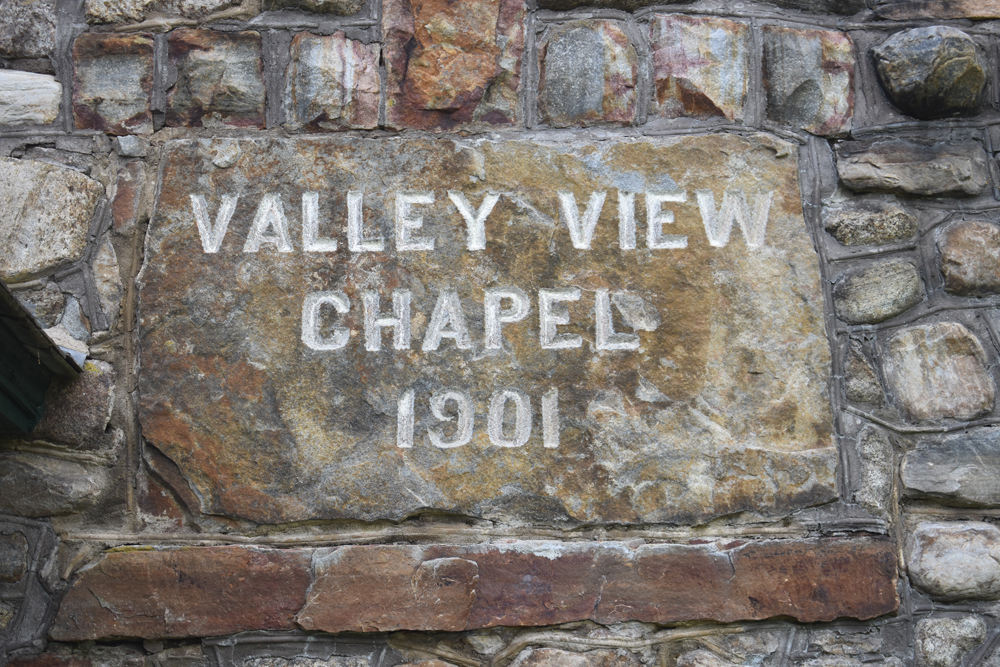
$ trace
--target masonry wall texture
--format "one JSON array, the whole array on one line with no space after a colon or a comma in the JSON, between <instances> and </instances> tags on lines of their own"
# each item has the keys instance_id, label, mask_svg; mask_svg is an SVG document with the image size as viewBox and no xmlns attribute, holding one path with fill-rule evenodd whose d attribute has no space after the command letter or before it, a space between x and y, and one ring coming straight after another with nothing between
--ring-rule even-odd
<instances>
[{"instance_id":1,"label":"masonry wall texture","mask_svg":"<svg viewBox=\"0 0 1000 667\"><path fill-rule=\"evenodd\" d=\"M54 342L84 359L81 377L52 384L41 421L31 433L0 434L0 665L43 667L1000 667L1000 165L1000 2L993 0L775 0L771 2L602 0L0 0L0 276ZM581 342L578 356L534 348L544 328L536 311L515 331L516 294L503 297L501 343L487 347L484 306L468 304L500 279L530 287L583 286L585 305L564 311L597 323L557 325ZM332 305L349 291L356 356L321 365L298 308L306 293L323 290ZM381 287L383 324L399 313L391 289L411 288L414 340L438 327L434 347L365 339L365 291ZM472 391L473 422L450 410L463 397L440 398L452 374L508 386L493 431L483 430L492 397ZM536 414L523 438L507 403L536 407L553 384L561 400L554 448L549 417ZM420 196L472 207L459 217L388 200L408 180ZM332 241L328 220L350 211L363 230L338 239L341 255L304 254ZM492 191L499 195L483 248L461 236ZM396 400L408 382L430 407L415 408L406 442ZM317 307L314 344L333 346L342 330ZM416 243L436 233L439 256L395 254L395 244ZM635 359L597 345L608 336L643 342ZM516 378L530 378L530 401L514 394Z\"/></svg>"}]
</instances>

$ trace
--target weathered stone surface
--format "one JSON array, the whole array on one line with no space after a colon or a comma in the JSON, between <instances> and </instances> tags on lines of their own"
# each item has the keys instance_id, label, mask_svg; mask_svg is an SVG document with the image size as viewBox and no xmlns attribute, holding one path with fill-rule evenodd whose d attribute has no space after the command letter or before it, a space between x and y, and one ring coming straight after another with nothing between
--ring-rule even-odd
<instances>
[{"instance_id":1,"label":"weathered stone surface","mask_svg":"<svg viewBox=\"0 0 1000 667\"><path fill-rule=\"evenodd\" d=\"M124 135L115 138L115 150L120 157L146 157L148 150L148 140L132 135Z\"/></svg>"},{"instance_id":2,"label":"weathered stone surface","mask_svg":"<svg viewBox=\"0 0 1000 667\"><path fill-rule=\"evenodd\" d=\"M0 456L0 485L5 490L0 496L0 509L22 516L31 517L60 516L84 510L95 502L106 485L106 472L103 468L82 465L74 462L27 453L3 452Z\"/></svg>"},{"instance_id":3,"label":"weathered stone surface","mask_svg":"<svg viewBox=\"0 0 1000 667\"><path fill-rule=\"evenodd\" d=\"M58 115L62 96L62 85L56 81L54 76L11 70L0 70L0 125L49 124L55 121Z\"/></svg>"},{"instance_id":4,"label":"weathered stone surface","mask_svg":"<svg viewBox=\"0 0 1000 667\"><path fill-rule=\"evenodd\" d=\"M928 19L989 19L1000 18L1000 0L908 0L879 6L874 9L876 15L880 17L897 20Z\"/></svg>"},{"instance_id":5,"label":"weathered stone surface","mask_svg":"<svg viewBox=\"0 0 1000 667\"><path fill-rule=\"evenodd\" d=\"M838 317L849 324L874 324L899 315L924 300L923 282L915 265L908 260L888 260L859 269L849 270L839 276L833 290L834 304Z\"/></svg>"},{"instance_id":6,"label":"weathered stone surface","mask_svg":"<svg viewBox=\"0 0 1000 667\"><path fill-rule=\"evenodd\" d=\"M810 644L818 647L825 653L832 655L851 655L851 656L876 653L882 648L883 641L878 628L860 631L852 631L846 629L824 629L813 632L810 637Z\"/></svg>"},{"instance_id":7,"label":"weathered stone surface","mask_svg":"<svg viewBox=\"0 0 1000 667\"><path fill-rule=\"evenodd\" d=\"M522 124L518 92L520 88L526 6L524 0L480 0L464 3L460 12L450 0L386 0L383 5L384 57L387 81L386 122L391 127L435 130L476 129L495 130Z\"/></svg>"},{"instance_id":8,"label":"weathered stone surface","mask_svg":"<svg viewBox=\"0 0 1000 667\"><path fill-rule=\"evenodd\" d=\"M9 667L92 667L92 660L70 655L61 655L53 653L41 653L36 655L20 656L12 659L8 664Z\"/></svg>"},{"instance_id":9,"label":"weathered stone surface","mask_svg":"<svg viewBox=\"0 0 1000 667\"><path fill-rule=\"evenodd\" d=\"M769 4L781 7L819 13L854 14L866 8L864 0L765 0L765 4ZM645 6L666 4L661 0L538 0L538 7L544 9L566 10L581 7L592 7L613 8L628 11L633 11Z\"/></svg>"},{"instance_id":10,"label":"weathered stone surface","mask_svg":"<svg viewBox=\"0 0 1000 667\"><path fill-rule=\"evenodd\" d=\"M970 600L990 600L1000 598L1000 529L988 523L965 522L932 523L926 522L918 525L909 536L906 543L908 568L911 580L915 585L935 597L947 601Z\"/></svg>"},{"instance_id":11,"label":"weathered stone surface","mask_svg":"<svg viewBox=\"0 0 1000 667\"><path fill-rule=\"evenodd\" d=\"M835 498L835 456L827 384L829 369L817 260L801 214L794 149L769 136L712 135L589 145L326 137L172 142L163 159L163 181L141 279L142 435L176 463L199 495L202 511L271 523L323 518L396 519L430 508L469 515L535 521L695 521L735 512L775 513ZM606 290L617 343L634 349L599 349L592 296L569 305L571 324L558 326L566 348L542 348L536 297L542 289ZM639 231L640 251L632 250L629 233L620 244L616 189L699 193L669 205L675 222ZM363 292L380 291L380 310L387 313L396 289L410 290L410 340L399 343L364 335ZM501 340L486 346L481 318L485 289L508 286L530 293L528 319L504 325ZM278 237L266 230L258 252L244 252L264 192L280 197L291 252L274 252ZM448 193L461 190L475 211L490 191L500 198L485 224L485 251L468 251L468 228ZM579 210L594 190L608 193L591 238L580 228L574 243L557 191L566 188ZM222 197L238 194L239 199L216 252L207 253L192 208L192 195L205 197L205 225L215 225ZM337 252L302 252L299 209L307 192L318 192L319 239L337 239ZM344 318L324 307L320 331L308 324L303 344L302 312L308 293L341 290L352 306ZM347 191L362 192L364 243L383 245L381 252L353 252L344 231ZM435 204L411 205L424 227L392 237L398 192L434 192ZM454 405L431 409L430 398L452 388L465 393L474 413L470 431L455 432ZM506 430L487 429L490 406L505 386L527 396L509 400ZM560 423L543 432L538 407L556 388ZM716 213L754 206L745 229ZM436 309L451 310L464 334L431 320ZM533 410L514 436L514 400ZM434 250L407 251L404 244L434 238ZM415 391L412 438L409 434L406 391Z\"/></svg>"},{"instance_id":12,"label":"weathered stone surface","mask_svg":"<svg viewBox=\"0 0 1000 667\"><path fill-rule=\"evenodd\" d=\"M880 430L869 425L859 434L856 445L856 450L861 464L859 489L854 493L854 500L871 513L877 515L884 515L890 507L893 486L894 450L886 435Z\"/></svg>"},{"instance_id":13,"label":"weathered stone surface","mask_svg":"<svg viewBox=\"0 0 1000 667\"><path fill-rule=\"evenodd\" d=\"M673 118L685 116L699 118L723 117L729 120L742 120L747 88L751 44L750 31L746 24L719 18L656 14L650 24L650 37L654 83L653 112L660 117Z\"/></svg>"},{"instance_id":14,"label":"weathered stone surface","mask_svg":"<svg viewBox=\"0 0 1000 667\"><path fill-rule=\"evenodd\" d=\"M676 667L735 667L735 663L720 658L710 651L703 649L698 649L686 653L678 657L676 663Z\"/></svg>"},{"instance_id":15,"label":"weathered stone surface","mask_svg":"<svg viewBox=\"0 0 1000 667\"><path fill-rule=\"evenodd\" d=\"M874 368L865 355L859 342L852 340L844 365L845 383L844 387L846 399L853 402L877 405L883 405L883 393L881 385Z\"/></svg>"},{"instance_id":16,"label":"weathered stone surface","mask_svg":"<svg viewBox=\"0 0 1000 667\"><path fill-rule=\"evenodd\" d=\"M92 269L100 307L107 320L107 328L112 328L118 317L124 290L123 284L121 280L117 256L108 234L99 243L97 252L92 261Z\"/></svg>"},{"instance_id":17,"label":"weathered stone surface","mask_svg":"<svg viewBox=\"0 0 1000 667\"><path fill-rule=\"evenodd\" d=\"M0 583L15 583L23 579L28 569L29 563L29 543L22 532L14 532L10 533L0 534Z\"/></svg>"},{"instance_id":18,"label":"weathered stone surface","mask_svg":"<svg viewBox=\"0 0 1000 667\"><path fill-rule=\"evenodd\" d=\"M138 218L143 189L145 185L145 170L142 162L132 161L118 171L111 202L114 230L119 233L127 235L133 228Z\"/></svg>"},{"instance_id":19,"label":"weathered stone surface","mask_svg":"<svg viewBox=\"0 0 1000 667\"><path fill-rule=\"evenodd\" d=\"M86 450L99 448L104 441L105 429L110 421L115 378L115 373L110 364L92 359L86 363L83 374L71 380L54 382L46 396L45 411L40 421L28 436L32 439L42 440Z\"/></svg>"},{"instance_id":20,"label":"weathered stone surface","mask_svg":"<svg viewBox=\"0 0 1000 667\"><path fill-rule=\"evenodd\" d=\"M49 635L55 641L74 641L104 637L123 636L156 638L225 635L247 630L280 630L293 628L292 617L302 605L311 580L309 553L304 551L235 547L210 547L206 548L109 552L83 572L64 598Z\"/></svg>"},{"instance_id":21,"label":"weathered stone surface","mask_svg":"<svg viewBox=\"0 0 1000 667\"><path fill-rule=\"evenodd\" d=\"M61 319L65 302L63 295L56 283L50 280L43 287L19 290L14 293L19 301L36 319L45 329L55 326Z\"/></svg>"},{"instance_id":22,"label":"weathered stone surface","mask_svg":"<svg viewBox=\"0 0 1000 667\"><path fill-rule=\"evenodd\" d=\"M794 126L822 136L846 134L851 129L854 101L854 58L852 41L846 33L833 31L803 30L766 26L763 28L764 44L764 82L767 95L767 114L769 119L777 123Z\"/></svg>"},{"instance_id":23,"label":"weathered stone surface","mask_svg":"<svg viewBox=\"0 0 1000 667\"><path fill-rule=\"evenodd\" d=\"M912 29L896 33L871 50L880 81L890 100L905 113L918 118L932 119L950 116L976 114L981 106L987 77L988 65L980 49L970 36L955 28L944 26L933 26Z\"/></svg>"},{"instance_id":24,"label":"weathered stone surface","mask_svg":"<svg viewBox=\"0 0 1000 667\"><path fill-rule=\"evenodd\" d=\"M87 20L91 23L115 23L143 21L148 15L169 14L179 15L188 18L200 18L212 13L240 3L240 0L87 0L85 5Z\"/></svg>"},{"instance_id":25,"label":"weathered stone surface","mask_svg":"<svg viewBox=\"0 0 1000 667\"><path fill-rule=\"evenodd\" d=\"M910 419L915 420L952 418L957 419L969 419L980 416L993 408L995 385L985 368L986 358L980 340L962 324L949 321L907 328L890 338L888 353L884 363L886 380Z\"/></svg>"},{"instance_id":26,"label":"weathered stone surface","mask_svg":"<svg viewBox=\"0 0 1000 667\"><path fill-rule=\"evenodd\" d=\"M291 46L291 59L286 76L285 104L287 124L290 129L306 129L314 131L356 128L370 129L376 127L378 120L379 88L379 59L380 49L377 43L368 45L349 39L341 31L328 36L318 36L305 32L294 36Z\"/></svg>"},{"instance_id":27,"label":"weathered stone surface","mask_svg":"<svg viewBox=\"0 0 1000 667\"><path fill-rule=\"evenodd\" d=\"M180 126L209 127L230 126L263 128L265 95L260 33L250 31L228 33L205 30L178 29L171 32L168 37L170 65L176 69L176 81L167 93L166 125L173 127Z\"/></svg>"},{"instance_id":28,"label":"weathered stone surface","mask_svg":"<svg viewBox=\"0 0 1000 667\"><path fill-rule=\"evenodd\" d=\"M73 47L74 77L73 110L76 127L80 129L94 129L117 135L151 133L153 129L150 102L153 80L153 36L143 33L128 35L97 33L84 33L75 40Z\"/></svg>"},{"instance_id":29,"label":"weathered stone surface","mask_svg":"<svg viewBox=\"0 0 1000 667\"><path fill-rule=\"evenodd\" d=\"M973 141L954 142L947 144L924 144L901 140L886 140L873 142L844 142L838 152L837 168L840 178L848 188L858 191L882 191L916 195L946 195L959 196L978 195L989 183L987 157L981 145Z\"/></svg>"},{"instance_id":30,"label":"weathered stone surface","mask_svg":"<svg viewBox=\"0 0 1000 667\"><path fill-rule=\"evenodd\" d=\"M915 653L915 666L920 667L958 667L966 653L984 642L988 628L982 619L974 616L967 616L962 618L925 618L917 621L915 635L916 642Z\"/></svg>"},{"instance_id":31,"label":"weathered stone surface","mask_svg":"<svg viewBox=\"0 0 1000 667\"><path fill-rule=\"evenodd\" d=\"M588 20L571 22L547 32L539 46L539 66L538 103L540 121L555 127L563 127L601 123L631 124L636 111L636 88L638 72L638 60L634 46L630 45L623 22L608 20Z\"/></svg>"},{"instance_id":32,"label":"weathered stone surface","mask_svg":"<svg viewBox=\"0 0 1000 667\"><path fill-rule=\"evenodd\" d=\"M511 667L639 667L640 663L632 652L624 650L617 651L605 649L594 650L581 653L559 649L549 648L528 648L521 652L511 664Z\"/></svg>"},{"instance_id":33,"label":"weathered stone surface","mask_svg":"<svg viewBox=\"0 0 1000 667\"><path fill-rule=\"evenodd\" d=\"M994 429L976 429L957 435L947 437L938 442L930 441L923 442L905 455L900 473L908 495L934 497L952 504L989 506L1000 505L1000 485L997 481L1000 477L1000 434Z\"/></svg>"},{"instance_id":34,"label":"weathered stone surface","mask_svg":"<svg viewBox=\"0 0 1000 667\"><path fill-rule=\"evenodd\" d=\"M121 636L155 638L221 635L247 630L300 628L327 632L481 628L485 627L546 625L589 619L605 624L636 620L659 623L706 619L725 622L787 616L808 622L845 617L870 618L893 611L897 607L894 543L885 538L828 539L697 545L629 545L619 542L509 542L496 544L405 546L351 546L313 550L207 547L111 551L79 574L63 601L50 634L55 641L76 641Z\"/></svg>"},{"instance_id":35,"label":"weathered stone surface","mask_svg":"<svg viewBox=\"0 0 1000 667\"><path fill-rule=\"evenodd\" d=\"M965 221L951 225L941 233L938 239L938 246L940 253L940 266L944 279L946 291L955 295L976 297L994 295L1000 293L1000 226L984 221Z\"/></svg>"},{"instance_id":36,"label":"weathered stone surface","mask_svg":"<svg viewBox=\"0 0 1000 667\"><path fill-rule=\"evenodd\" d=\"M0 278L8 282L18 282L50 272L60 266L79 259L86 247L87 234L94 209L103 193L103 187L97 182L75 171L34 161L0 158L0 181L5 185L0 190Z\"/></svg>"},{"instance_id":37,"label":"weathered stone surface","mask_svg":"<svg viewBox=\"0 0 1000 667\"><path fill-rule=\"evenodd\" d=\"M824 227L840 243L847 246L868 245L883 245L913 237L918 228L918 222L915 216L900 205L876 200L861 200L843 207L831 210L824 215Z\"/></svg>"},{"instance_id":38,"label":"weathered stone surface","mask_svg":"<svg viewBox=\"0 0 1000 667\"><path fill-rule=\"evenodd\" d=\"M55 0L20 0L0 3L0 57L11 58L33 58L51 55L55 47L56 4Z\"/></svg>"},{"instance_id":39,"label":"weathered stone surface","mask_svg":"<svg viewBox=\"0 0 1000 667\"><path fill-rule=\"evenodd\" d=\"M278 10L293 7L298 7L313 12L347 16L357 14L364 6L366 0L263 0L262 8L266 10Z\"/></svg>"}]
</instances>

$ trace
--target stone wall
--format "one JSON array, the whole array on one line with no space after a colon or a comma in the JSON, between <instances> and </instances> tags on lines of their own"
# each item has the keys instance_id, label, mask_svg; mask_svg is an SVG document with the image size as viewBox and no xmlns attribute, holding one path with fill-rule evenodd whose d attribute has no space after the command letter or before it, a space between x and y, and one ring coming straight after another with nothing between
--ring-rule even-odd
<instances>
[{"instance_id":1,"label":"stone wall","mask_svg":"<svg viewBox=\"0 0 1000 667\"><path fill-rule=\"evenodd\" d=\"M942 667L1000 666L1000 435L995 397L1000 346L1000 184L994 144L1000 147L1000 3L987 0L921 0L866 4L861 0L775 0L774 5L722 0L663 5L637 0L152 0L0 0L0 275L57 343L86 361L80 379L52 387L43 419L30 434L0 442L0 658L20 667L385 666L422 662L428 667L859 667L865 663ZM171 382L150 372L140 277L170 141L197 138L218 170L236 165L245 141L332 135L380 145L403 139L561 141L584 145L628 139L702 136L771 137L772 152L796 158L803 213L819 261L830 362L828 391L837 453L834 483L807 487L800 470L759 466L793 493L779 503L754 468L741 479L737 503L685 519L598 521L406 509L405 517L258 521L267 498L242 496L232 512L211 504L179 455L154 444L164 428L140 404ZM747 462L722 458L710 474L721 477ZM212 480L221 493L236 483L232 466ZM661 400L651 384L642 400Z\"/></svg>"}]
</instances>

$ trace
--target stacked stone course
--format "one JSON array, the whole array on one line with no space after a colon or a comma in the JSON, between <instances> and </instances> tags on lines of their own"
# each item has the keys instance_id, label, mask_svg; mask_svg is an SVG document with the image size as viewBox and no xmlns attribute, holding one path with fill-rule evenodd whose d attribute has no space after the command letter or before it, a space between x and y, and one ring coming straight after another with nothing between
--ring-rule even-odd
<instances>
[{"instance_id":1,"label":"stacked stone course","mask_svg":"<svg viewBox=\"0 0 1000 667\"><path fill-rule=\"evenodd\" d=\"M1000 294L1000 3L990 0L857 1L659 4L638 0L243 0L0 0L0 275L50 336L85 362L82 378L53 388L43 420L29 436L0 440L0 660L19 667L386 666L417 662L427 667L636 667L861 667L1000 667L1000 423L996 403ZM840 464L838 499L775 521L744 513L692 527L666 525L537 527L434 515L391 523L265 526L201 511L201 501L173 461L143 441L138 419L137 280L165 141L193 137L211 144L218 169L236 163L235 137L333 132L376 138L399 134L601 139L707 133L772 133L797 145L803 203L823 272ZM765 589L781 579L795 599L727 588L737 570Z\"/></svg>"}]
</instances>

